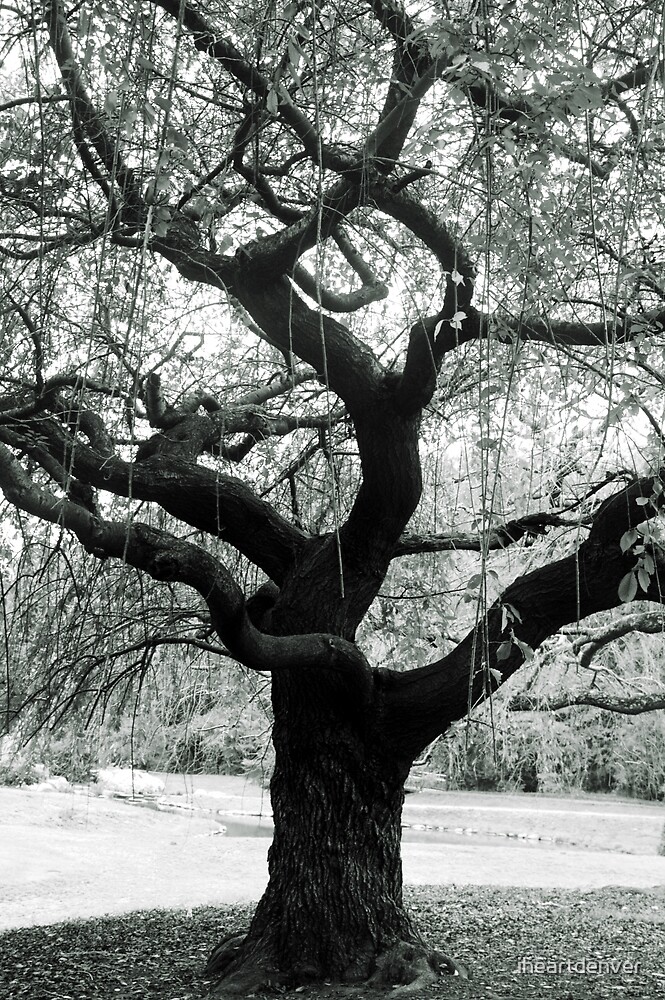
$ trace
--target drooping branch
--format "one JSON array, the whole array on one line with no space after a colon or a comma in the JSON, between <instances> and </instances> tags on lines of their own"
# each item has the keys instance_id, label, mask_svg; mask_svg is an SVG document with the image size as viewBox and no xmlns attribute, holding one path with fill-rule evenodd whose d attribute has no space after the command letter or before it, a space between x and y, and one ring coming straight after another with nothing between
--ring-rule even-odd
<instances>
[{"instance_id":1,"label":"drooping branch","mask_svg":"<svg viewBox=\"0 0 665 1000\"><path fill-rule=\"evenodd\" d=\"M35 485L8 449L0 445L0 485L7 499L19 509L72 532L90 554L101 559L115 557L159 580L184 584L196 590L207 603L213 625L225 646L238 661L253 670L272 672L286 670L326 670L344 674L357 684L359 697L368 698L371 690L372 673L367 662L356 646L332 635L316 634L289 636L273 636L259 631L253 624L246 610L244 595L230 573L220 561L198 546L140 522L119 523L98 518L74 503L60 499Z\"/></svg>"},{"instance_id":2,"label":"drooping branch","mask_svg":"<svg viewBox=\"0 0 665 1000\"><path fill-rule=\"evenodd\" d=\"M0 426L0 440L11 447L25 451L50 473L49 462L56 461L57 467L94 489L109 491L119 496L154 502L181 521L231 544L279 584L301 549L308 536L279 515L271 505L259 499L247 485L237 478L202 467L184 459L163 455L134 463L100 453L79 438L74 438L56 419L41 419L15 430L7 426Z\"/></svg>"}]
</instances>

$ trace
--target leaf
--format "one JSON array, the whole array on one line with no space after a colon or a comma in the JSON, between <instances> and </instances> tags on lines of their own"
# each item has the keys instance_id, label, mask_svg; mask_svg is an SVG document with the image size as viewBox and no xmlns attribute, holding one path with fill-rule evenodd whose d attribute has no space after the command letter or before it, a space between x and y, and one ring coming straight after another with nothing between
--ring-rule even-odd
<instances>
[{"instance_id":1,"label":"leaf","mask_svg":"<svg viewBox=\"0 0 665 1000\"><path fill-rule=\"evenodd\" d=\"M629 529L620 537L620 543L621 551L624 552L628 551L641 535L634 529Z\"/></svg>"},{"instance_id":2,"label":"leaf","mask_svg":"<svg viewBox=\"0 0 665 1000\"><path fill-rule=\"evenodd\" d=\"M522 622L522 618L520 613L518 609L513 605L507 602L504 602L503 606L508 620L513 621Z\"/></svg>"},{"instance_id":3,"label":"leaf","mask_svg":"<svg viewBox=\"0 0 665 1000\"><path fill-rule=\"evenodd\" d=\"M496 668L490 667L489 672L496 682L497 684L501 684L503 677L503 673ZM498 657L498 650L497 652L497 659Z\"/></svg>"},{"instance_id":4,"label":"leaf","mask_svg":"<svg viewBox=\"0 0 665 1000\"><path fill-rule=\"evenodd\" d=\"M507 660L510 656L512 652L512 641L503 641L498 647L496 653L496 660L499 661Z\"/></svg>"},{"instance_id":5,"label":"leaf","mask_svg":"<svg viewBox=\"0 0 665 1000\"><path fill-rule=\"evenodd\" d=\"M483 57L470 56L469 60L474 67L479 71L486 74L492 74L492 67L489 61Z\"/></svg>"},{"instance_id":6,"label":"leaf","mask_svg":"<svg viewBox=\"0 0 665 1000\"><path fill-rule=\"evenodd\" d=\"M116 90L110 90L106 96L104 104L104 110L107 115L112 116L116 110L118 102L118 95Z\"/></svg>"},{"instance_id":7,"label":"leaf","mask_svg":"<svg viewBox=\"0 0 665 1000\"><path fill-rule=\"evenodd\" d=\"M620 600L625 603L632 601L636 595L638 587L636 575L633 571L631 571L623 577L619 584L618 593Z\"/></svg>"},{"instance_id":8,"label":"leaf","mask_svg":"<svg viewBox=\"0 0 665 1000\"><path fill-rule=\"evenodd\" d=\"M145 101L143 108L144 110L145 120L148 127L152 127L156 120L157 116L155 110L149 102Z\"/></svg>"},{"instance_id":9,"label":"leaf","mask_svg":"<svg viewBox=\"0 0 665 1000\"><path fill-rule=\"evenodd\" d=\"M156 66L147 58L143 55L139 54L137 58L137 64L142 68L151 71L156 71Z\"/></svg>"},{"instance_id":10,"label":"leaf","mask_svg":"<svg viewBox=\"0 0 665 1000\"><path fill-rule=\"evenodd\" d=\"M637 576L639 584L643 591L647 591L649 587L651 578L649 573L644 566L640 566L637 572Z\"/></svg>"},{"instance_id":11,"label":"leaf","mask_svg":"<svg viewBox=\"0 0 665 1000\"><path fill-rule=\"evenodd\" d=\"M137 111L133 109L126 109L121 116L121 121L126 138L130 139L133 133L135 124L137 119Z\"/></svg>"},{"instance_id":12,"label":"leaf","mask_svg":"<svg viewBox=\"0 0 665 1000\"><path fill-rule=\"evenodd\" d=\"M526 662L532 659L534 654L532 647L528 644L524 642L516 637L512 640L522 653Z\"/></svg>"},{"instance_id":13,"label":"leaf","mask_svg":"<svg viewBox=\"0 0 665 1000\"><path fill-rule=\"evenodd\" d=\"M267 93L266 104L267 110L274 115L278 115L279 111L279 99L276 90L272 89Z\"/></svg>"},{"instance_id":14,"label":"leaf","mask_svg":"<svg viewBox=\"0 0 665 1000\"><path fill-rule=\"evenodd\" d=\"M460 310L455 313L449 322L453 329L461 329L462 321L467 318L466 312Z\"/></svg>"}]
</instances>

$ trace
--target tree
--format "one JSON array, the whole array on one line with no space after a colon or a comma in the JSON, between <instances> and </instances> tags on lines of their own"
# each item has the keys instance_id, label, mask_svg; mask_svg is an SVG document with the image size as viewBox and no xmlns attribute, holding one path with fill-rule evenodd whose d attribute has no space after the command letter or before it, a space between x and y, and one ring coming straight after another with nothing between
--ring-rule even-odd
<instances>
[{"instance_id":1,"label":"tree","mask_svg":"<svg viewBox=\"0 0 665 1000\"><path fill-rule=\"evenodd\" d=\"M272 675L275 763L271 789L275 823L268 887L245 938L219 946L209 965L228 991L312 980L406 982L451 966L446 958L428 951L403 904L399 847L403 786L411 764L429 743L512 675L540 642L567 624L640 596L660 603L662 556L652 524L664 500L658 472L622 472L619 451L580 495L565 495L577 467L554 440L545 404L589 400L577 431L604 444L640 432L653 461L662 441L657 415L663 390L662 173L662 10L653 1L630 7L518 0L501 6L442 4L417 13L393 0L276 7L163 0L45 3L3 6L2 201L3 318L0 483L9 506L77 538L89 560L120 560L147 578L196 591L225 650L245 667ZM464 549L481 553L478 612L465 637L453 649L418 667L370 664L356 636L394 561L413 555ZM420 506L433 526L413 531L429 460L449 428L472 424L477 456L473 522L442 525L431 501ZM519 497L506 517L498 500L499 463L520 419L550 448L546 501L534 510ZM580 538L564 556L546 558L487 602L488 555L572 522Z\"/></svg>"}]
</instances>

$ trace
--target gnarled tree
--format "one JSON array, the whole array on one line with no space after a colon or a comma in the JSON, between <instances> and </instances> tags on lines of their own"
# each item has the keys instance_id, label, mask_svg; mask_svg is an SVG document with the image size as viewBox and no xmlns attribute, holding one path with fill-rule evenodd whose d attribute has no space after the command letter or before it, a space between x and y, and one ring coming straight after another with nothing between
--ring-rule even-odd
<instances>
[{"instance_id":1,"label":"gnarled tree","mask_svg":"<svg viewBox=\"0 0 665 1000\"><path fill-rule=\"evenodd\" d=\"M394 560L426 552L503 550L570 521L581 502L561 500L570 465L560 469L545 504L500 517L490 487L510 411L528 404L529 378L563 376L550 393L589 396L598 419L658 422L663 332L662 225L662 6L531 2L434 5L418 13L394 0L253 6L204 0L84 0L70 9L59 0L3 7L4 74L0 91L3 319L0 419L0 486L9 505L74 535L91 560L119 559L155 580L193 587L207 607L211 627L237 662L272 676L275 761L271 790L275 824L267 887L245 938L220 946L209 964L226 991L317 980L403 982L450 967L446 959L428 952L402 903L400 821L405 777L422 749L517 670L528 653L559 628L636 596L661 602L661 552L647 526L663 502L656 470L617 490L603 475L589 490L574 551L544 560L479 609L475 625L455 648L426 665L370 663L355 638ZM483 500L474 522L406 531L422 497L422 457L446 436L446 406L473 399ZM261 572L255 588L242 587L224 555L233 549ZM301 475L314 468L322 505L303 507Z\"/></svg>"}]
</instances>

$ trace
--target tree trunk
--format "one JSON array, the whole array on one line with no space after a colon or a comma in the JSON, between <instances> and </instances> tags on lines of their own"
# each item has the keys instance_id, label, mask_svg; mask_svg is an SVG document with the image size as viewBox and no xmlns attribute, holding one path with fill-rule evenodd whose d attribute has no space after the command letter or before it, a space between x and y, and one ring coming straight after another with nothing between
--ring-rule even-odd
<instances>
[{"instance_id":1,"label":"tree trunk","mask_svg":"<svg viewBox=\"0 0 665 1000\"><path fill-rule=\"evenodd\" d=\"M257 908L246 938L225 942L212 954L207 973L224 976L217 990L222 995L246 995L264 987L293 987L312 981L351 983L370 980L384 984L405 984L447 968L446 957L427 951L403 904L400 846L404 781L409 769L386 754L385 746L377 746L366 720L349 718L349 691L336 679L305 681L301 674L273 678L275 768L271 784L275 831L269 854L269 884Z\"/></svg>"}]
</instances>

